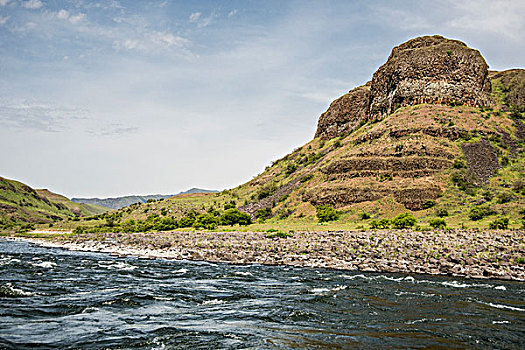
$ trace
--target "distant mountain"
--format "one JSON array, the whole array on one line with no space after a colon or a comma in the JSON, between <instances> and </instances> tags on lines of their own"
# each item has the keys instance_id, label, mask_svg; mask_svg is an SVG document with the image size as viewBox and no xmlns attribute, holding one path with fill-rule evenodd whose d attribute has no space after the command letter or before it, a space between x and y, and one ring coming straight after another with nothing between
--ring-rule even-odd
<instances>
[{"instance_id":1,"label":"distant mountain","mask_svg":"<svg viewBox=\"0 0 525 350\"><path fill-rule=\"evenodd\" d=\"M63 196L52 192L46 189L34 189L27 185L17 181L0 177L0 231L25 223L29 224L38 223L51 223L69 218L88 216L106 212L108 209L103 207L87 204L75 203Z\"/></svg>"},{"instance_id":2,"label":"distant mountain","mask_svg":"<svg viewBox=\"0 0 525 350\"><path fill-rule=\"evenodd\" d=\"M162 195L158 194L154 195L148 195L142 196L138 195L122 196L124 197L105 198L101 199L97 198L72 198L71 200L77 203L92 204L112 209L119 209L130 205L136 203L145 203L149 200L157 200L170 198L179 195L183 194L200 193L214 193L219 192L214 190L208 190L196 188L189 189L190 190L173 195Z\"/></svg>"}]
</instances>

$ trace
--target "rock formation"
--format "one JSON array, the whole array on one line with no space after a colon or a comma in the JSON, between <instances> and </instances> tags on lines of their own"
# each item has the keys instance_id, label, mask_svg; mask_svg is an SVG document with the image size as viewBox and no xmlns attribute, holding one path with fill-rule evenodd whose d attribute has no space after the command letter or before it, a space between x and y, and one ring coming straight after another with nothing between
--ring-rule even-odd
<instances>
[{"instance_id":1,"label":"rock formation","mask_svg":"<svg viewBox=\"0 0 525 350\"><path fill-rule=\"evenodd\" d=\"M456 40L450 40L438 35L415 38L394 48L386 63L375 72L371 82L353 90L333 102L325 113L320 116L316 136L327 140L355 130L363 121L383 118L400 107L424 103L461 104L476 106L488 104L491 89L487 64L479 52Z\"/></svg>"}]
</instances>

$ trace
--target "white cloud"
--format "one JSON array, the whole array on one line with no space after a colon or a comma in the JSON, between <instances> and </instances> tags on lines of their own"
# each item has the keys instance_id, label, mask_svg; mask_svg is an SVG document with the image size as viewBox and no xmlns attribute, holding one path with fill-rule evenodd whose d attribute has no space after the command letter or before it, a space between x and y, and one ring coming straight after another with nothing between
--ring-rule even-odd
<instances>
[{"instance_id":1,"label":"white cloud","mask_svg":"<svg viewBox=\"0 0 525 350\"><path fill-rule=\"evenodd\" d=\"M449 21L445 22L445 26L456 29L481 31L484 32L490 32L513 39L518 39L523 37L522 33L525 31L525 2L521 1L467 0L463 1L450 1L451 12L458 15L452 17Z\"/></svg>"},{"instance_id":2,"label":"white cloud","mask_svg":"<svg viewBox=\"0 0 525 350\"><path fill-rule=\"evenodd\" d=\"M23 7L27 8L28 9L38 9L42 7L43 5L41 1L39 0L28 0L30 1L23 2Z\"/></svg>"},{"instance_id":3,"label":"white cloud","mask_svg":"<svg viewBox=\"0 0 525 350\"><path fill-rule=\"evenodd\" d=\"M69 15L69 12L66 10L62 9L57 13L57 17L60 19L68 19Z\"/></svg>"},{"instance_id":4,"label":"white cloud","mask_svg":"<svg viewBox=\"0 0 525 350\"><path fill-rule=\"evenodd\" d=\"M75 24L79 23L81 21L85 18L85 14L81 13L73 16L70 16L69 19L70 23Z\"/></svg>"},{"instance_id":5,"label":"white cloud","mask_svg":"<svg viewBox=\"0 0 525 350\"><path fill-rule=\"evenodd\" d=\"M238 10L236 9L233 10L228 13L228 17L231 17L237 14Z\"/></svg>"},{"instance_id":6,"label":"white cloud","mask_svg":"<svg viewBox=\"0 0 525 350\"><path fill-rule=\"evenodd\" d=\"M57 14L57 18L67 20L71 23L74 24L76 24L83 20L85 18L85 14L81 13L76 15L70 15L70 14L67 10L61 9Z\"/></svg>"},{"instance_id":7,"label":"white cloud","mask_svg":"<svg viewBox=\"0 0 525 350\"><path fill-rule=\"evenodd\" d=\"M6 16L4 17L0 16L0 25L2 25L6 24L10 17L11 16Z\"/></svg>"},{"instance_id":8,"label":"white cloud","mask_svg":"<svg viewBox=\"0 0 525 350\"><path fill-rule=\"evenodd\" d=\"M6 6L10 1L11 0L0 0L0 6Z\"/></svg>"},{"instance_id":9,"label":"white cloud","mask_svg":"<svg viewBox=\"0 0 525 350\"><path fill-rule=\"evenodd\" d=\"M201 15L201 12L194 12L196 13L192 13L189 17L189 21L192 23L194 23L198 21Z\"/></svg>"}]
</instances>

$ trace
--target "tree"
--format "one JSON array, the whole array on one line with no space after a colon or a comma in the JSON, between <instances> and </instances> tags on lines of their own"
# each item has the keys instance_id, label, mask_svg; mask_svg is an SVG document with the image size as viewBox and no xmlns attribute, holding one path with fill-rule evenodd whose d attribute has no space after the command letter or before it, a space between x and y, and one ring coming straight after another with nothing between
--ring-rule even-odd
<instances>
[{"instance_id":1,"label":"tree","mask_svg":"<svg viewBox=\"0 0 525 350\"><path fill-rule=\"evenodd\" d=\"M242 212L235 208L233 208L226 210L220 217L220 223L223 225L228 225L232 226L236 224L243 225L248 225L252 223L252 221L250 215L246 214L247 213Z\"/></svg>"},{"instance_id":2,"label":"tree","mask_svg":"<svg viewBox=\"0 0 525 350\"><path fill-rule=\"evenodd\" d=\"M415 225L417 221L415 217L409 213L404 213L397 216L392 220L392 224L393 228L398 229L402 229L409 228Z\"/></svg>"},{"instance_id":3,"label":"tree","mask_svg":"<svg viewBox=\"0 0 525 350\"><path fill-rule=\"evenodd\" d=\"M444 219L440 218L429 219L429 225L434 228L437 229L445 229L447 226L446 222Z\"/></svg>"},{"instance_id":4,"label":"tree","mask_svg":"<svg viewBox=\"0 0 525 350\"><path fill-rule=\"evenodd\" d=\"M316 207L317 215L316 213L319 222L323 222L334 221L338 219L339 217L338 213L329 205L321 205Z\"/></svg>"},{"instance_id":5,"label":"tree","mask_svg":"<svg viewBox=\"0 0 525 350\"><path fill-rule=\"evenodd\" d=\"M193 224L193 227L197 229L201 228L210 229L214 229L218 226L219 222L219 219L213 215L208 213L204 213L206 214L201 214L197 216Z\"/></svg>"}]
</instances>

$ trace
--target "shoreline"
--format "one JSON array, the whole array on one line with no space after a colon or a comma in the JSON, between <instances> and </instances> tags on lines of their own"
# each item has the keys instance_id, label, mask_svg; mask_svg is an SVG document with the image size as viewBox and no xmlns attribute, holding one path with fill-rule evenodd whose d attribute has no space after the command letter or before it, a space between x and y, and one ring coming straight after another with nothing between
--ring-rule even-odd
<instances>
[{"instance_id":1,"label":"shoreline","mask_svg":"<svg viewBox=\"0 0 525 350\"><path fill-rule=\"evenodd\" d=\"M289 237L268 237L266 233L258 232L177 232L155 233L98 233L46 238L13 237L45 247L104 253L120 256L136 256L140 258L157 258L217 262L236 264L287 265L296 267L325 268L367 272L375 272L442 275L480 279L495 279L525 281L525 232L521 230L482 231L478 230L440 230L423 232L404 230L298 232Z\"/></svg>"}]
</instances>

